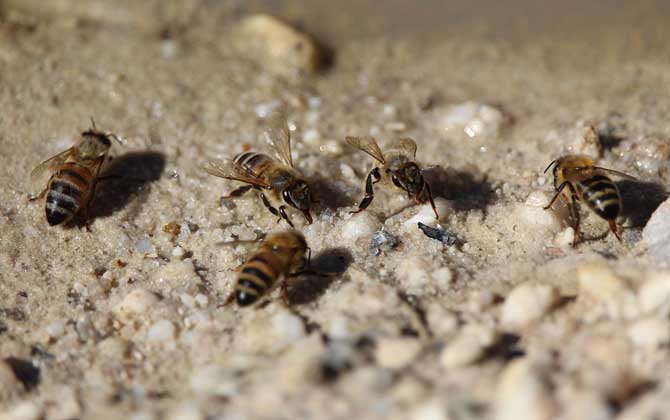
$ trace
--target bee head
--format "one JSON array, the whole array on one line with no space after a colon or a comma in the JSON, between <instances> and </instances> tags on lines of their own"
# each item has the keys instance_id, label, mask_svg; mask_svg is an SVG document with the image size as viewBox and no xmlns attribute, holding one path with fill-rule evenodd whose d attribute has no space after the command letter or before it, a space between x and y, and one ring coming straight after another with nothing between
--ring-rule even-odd
<instances>
[{"instance_id":1,"label":"bee head","mask_svg":"<svg viewBox=\"0 0 670 420\"><path fill-rule=\"evenodd\" d=\"M270 234L265 240L265 243L272 252L278 253L284 257L288 258L287 262L293 270L298 270L304 268L308 261L307 255L309 248L304 237L300 232L293 230Z\"/></svg>"},{"instance_id":2,"label":"bee head","mask_svg":"<svg viewBox=\"0 0 670 420\"><path fill-rule=\"evenodd\" d=\"M105 155L109 150L111 146L111 142L109 136L107 134L93 130L89 130L82 133L82 140L78 146L79 151L82 157L93 159L99 158Z\"/></svg>"},{"instance_id":3,"label":"bee head","mask_svg":"<svg viewBox=\"0 0 670 420\"><path fill-rule=\"evenodd\" d=\"M396 170L389 170L389 175L393 184L399 188L411 194L416 194L422 191L424 184L423 176L420 169L416 163L412 162L407 162L398 169Z\"/></svg>"},{"instance_id":4,"label":"bee head","mask_svg":"<svg viewBox=\"0 0 670 420\"><path fill-rule=\"evenodd\" d=\"M282 198L287 204L303 212L303 213L310 224L312 223L312 218L310 213L311 195L310 189L307 183L302 180L297 180L288 186L282 191Z\"/></svg>"}]
</instances>

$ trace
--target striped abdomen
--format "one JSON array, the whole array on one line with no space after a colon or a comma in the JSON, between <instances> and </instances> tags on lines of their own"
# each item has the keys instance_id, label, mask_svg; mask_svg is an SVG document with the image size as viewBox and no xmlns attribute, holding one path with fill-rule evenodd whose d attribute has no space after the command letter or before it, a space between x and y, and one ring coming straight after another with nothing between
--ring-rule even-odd
<instances>
[{"instance_id":1,"label":"striped abdomen","mask_svg":"<svg viewBox=\"0 0 670 420\"><path fill-rule=\"evenodd\" d=\"M603 175L596 175L592 177L581 181L577 183L578 192L582 199L597 215L606 220L615 220L621 209L621 199L617 188L610 178Z\"/></svg>"},{"instance_id":2,"label":"striped abdomen","mask_svg":"<svg viewBox=\"0 0 670 420\"><path fill-rule=\"evenodd\" d=\"M241 269L235 289L235 295L238 306L247 306L254 303L273 288L278 278L284 271L282 262L276 255L268 251L258 253L246 262Z\"/></svg>"},{"instance_id":3,"label":"striped abdomen","mask_svg":"<svg viewBox=\"0 0 670 420\"><path fill-rule=\"evenodd\" d=\"M274 159L267 155L261 153L251 152L245 152L237 155L233 160L235 164L250 172L258 178L262 179L266 179L267 169L276 163Z\"/></svg>"},{"instance_id":4,"label":"striped abdomen","mask_svg":"<svg viewBox=\"0 0 670 420\"><path fill-rule=\"evenodd\" d=\"M87 199L92 186L93 176L88 168L72 163L65 163L53 176L49 184L48 191L46 197L46 215L49 225L54 226L68 221L74 217L82 206L86 205Z\"/></svg>"}]
</instances>

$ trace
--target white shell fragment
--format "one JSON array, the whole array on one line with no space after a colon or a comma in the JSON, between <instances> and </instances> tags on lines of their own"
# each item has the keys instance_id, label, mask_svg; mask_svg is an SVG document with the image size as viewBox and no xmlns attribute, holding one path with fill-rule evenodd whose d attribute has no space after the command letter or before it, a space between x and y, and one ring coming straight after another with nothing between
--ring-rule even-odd
<instances>
[{"instance_id":1,"label":"white shell fragment","mask_svg":"<svg viewBox=\"0 0 670 420\"><path fill-rule=\"evenodd\" d=\"M311 37L298 31L284 22L271 15L263 14L256 14L243 19L236 30L236 44L240 52L266 70L280 75L289 76L302 73L309 74L314 73L319 69L320 57L319 48Z\"/></svg>"}]
</instances>

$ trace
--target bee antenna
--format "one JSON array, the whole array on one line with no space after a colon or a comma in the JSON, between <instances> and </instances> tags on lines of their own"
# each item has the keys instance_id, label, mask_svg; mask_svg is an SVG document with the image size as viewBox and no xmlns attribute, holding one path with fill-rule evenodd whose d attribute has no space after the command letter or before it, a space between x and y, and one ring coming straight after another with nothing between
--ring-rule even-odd
<instances>
[{"instance_id":1,"label":"bee antenna","mask_svg":"<svg viewBox=\"0 0 670 420\"><path fill-rule=\"evenodd\" d=\"M97 131L97 129L94 118L93 116L90 116L90 118L92 125L93 131Z\"/></svg>"},{"instance_id":2,"label":"bee antenna","mask_svg":"<svg viewBox=\"0 0 670 420\"><path fill-rule=\"evenodd\" d=\"M543 173L546 173L553 165L557 163L558 159L556 159L552 161L546 168Z\"/></svg>"},{"instance_id":3,"label":"bee antenna","mask_svg":"<svg viewBox=\"0 0 670 420\"><path fill-rule=\"evenodd\" d=\"M116 134L112 133L108 133L107 136L115 139L120 145L124 145L125 144Z\"/></svg>"}]
</instances>

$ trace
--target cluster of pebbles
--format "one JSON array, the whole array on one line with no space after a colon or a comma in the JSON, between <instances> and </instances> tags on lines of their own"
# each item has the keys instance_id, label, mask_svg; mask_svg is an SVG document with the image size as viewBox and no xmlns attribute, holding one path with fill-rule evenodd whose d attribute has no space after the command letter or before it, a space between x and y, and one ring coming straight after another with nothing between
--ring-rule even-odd
<instances>
[{"instance_id":1,"label":"cluster of pebbles","mask_svg":"<svg viewBox=\"0 0 670 420\"><path fill-rule=\"evenodd\" d=\"M248 123L241 111L220 110L206 99L196 107L206 120L223 116L232 122L225 132L244 132L216 147L201 144L219 132L205 131L193 115L170 123L177 112L194 106L191 89L215 74L194 72L194 82L156 70L136 111L154 95L173 99L147 105L156 126L149 127L149 138L158 137L169 164L151 188L134 191L127 209L95 220L92 234L76 229L48 230L41 221L42 209L26 206L21 194L3 188L0 307L0 419L190 419L349 418L432 420L467 419L670 419L670 203L651 197L644 225L625 230L623 244L610 237L592 239L573 249L574 234L564 208L543 210L552 195L551 180L540 172L554 157L535 149L529 169L520 167L508 137L514 132L532 148L584 154L624 163L624 152L637 156L631 172L643 179L667 180L667 127L652 134L619 124L619 115L540 129L483 100L439 101L428 82L409 88L396 80L404 74L442 67L439 60L414 68L400 48L386 58L384 47L365 57L372 61L397 60L405 66L379 86L370 88L374 75L337 62L326 80L305 88L298 80L323 77L325 50L306 34L269 15L239 16L231 11L232 28L221 60L241 71L220 79L220 99L234 96L255 106L243 110L261 122ZM330 178L332 190L322 194L325 204L312 225L302 227L316 267L339 276L306 275L290 281L288 308L275 296L259 308L243 310L221 305L235 283L233 268L248 256L250 248L229 242L258 240L277 225L257 201L248 199L219 205L220 183L187 166L206 151L229 154L240 142L261 145L256 134L273 108L288 105L296 109L289 124L302 141L295 145L308 176ZM432 182L450 181L451 188L436 188L437 222L429 205L416 205L399 194L380 192L369 210L352 216L369 162L347 153L336 125L390 138L415 128L420 158L448 165L440 153L467 164L433 168ZM56 0L46 7L40 1L4 1L6 15L28 14L46 27L29 31L35 44L59 30L72 46L92 43L101 49L108 38L89 37L91 21L123 32L138 26L143 33L132 40L154 46L145 33L159 30L143 20L157 5L131 2L109 12L105 1ZM185 40L165 35L157 51L164 60L188 59L188 43L203 42L219 21L184 6L204 23ZM61 64L53 53L0 32L0 64L19 64L36 51L47 54L52 64L33 71L40 77ZM144 72L141 59L124 70L127 74L95 79L110 88L109 101L137 93L121 83ZM363 98L354 91L332 106L318 90L335 92L353 82L372 92ZM413 92L409 104L384 98L387 86ZM594 215L587 217L586 235L606 229ZM377 112L347 120L352 104ZM240 80L257 82L263 94L248 94ZM361 54L354 46L342 55L353 60ZM539 131L546 134L539 147L530 138ZM114 108L121 117L132 121L132 108L127 114ZM200 67L202 50L190 58ZM165 83L185 83L174 92ZM446 146L445 136L464 147ZM479 174L489 168L495 179ZM35 139L32 151L44 149ZM19 162L29 166L35 155ZM616 149L609 143L620 136Z\"/></svg>"}]
</instances>

